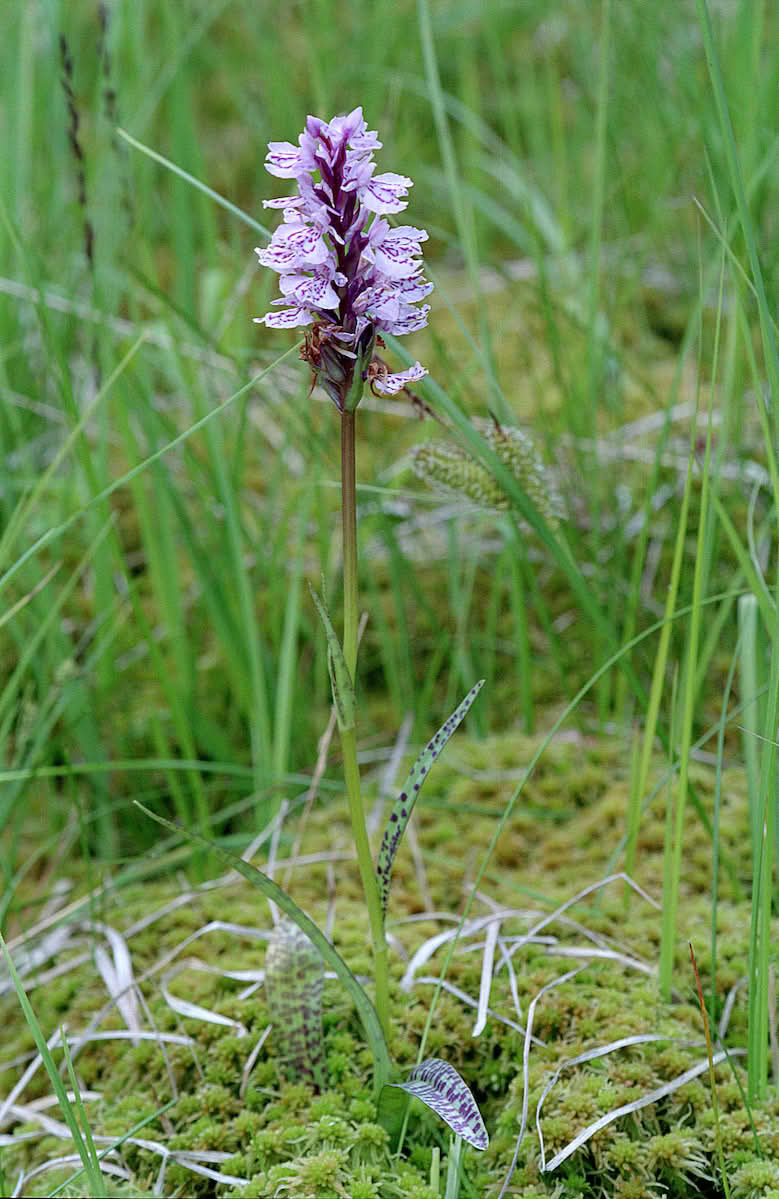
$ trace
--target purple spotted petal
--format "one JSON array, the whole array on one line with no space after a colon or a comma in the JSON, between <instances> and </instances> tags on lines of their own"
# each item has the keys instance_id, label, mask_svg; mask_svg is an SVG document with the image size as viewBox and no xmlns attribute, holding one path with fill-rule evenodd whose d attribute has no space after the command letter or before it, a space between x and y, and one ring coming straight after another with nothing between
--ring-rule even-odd
<instances>
[{"instance_id":1,"label":"purple spotted petal","mask_svg":"<svg viewBox=\"0 0 779 1199\"><path fill-rule=\"evenodd\" d=\"M427 316L430 310L430 305L424 305L420 308L410 307L394 320L383 328L388 332L400 336L416 331L426 326L427 322Z\"/></svg>"},{"instance_id":2,"label":"purple spotted petal","mask_svg":"<svg viewBox=\"0 0 779 1199\"><path fill-rule=\"evenodd\" d=\"M295 178L302 169L301 150L289 142L269 142L265 165L266 170L271 174L280 178Z\"/></svg>"},{"instance_id":3,"label":"purple spotted petal","mask_svg":"<svg viewBox=\"0 0 779 1199\"><path fill-rule=\"evenodd\" d=\"M478 1107L467 1085L454 1068L442 1059L430 1058L412 1070L406 1083L391 1085L403 1090L419 1099L432 1110L460 1137L477 1150L485 1150L489 1143L488 1135Z\"/></svg>"},{"instance_id":4,"label":"purple spotted petal","mask_svg":"<svg viewBox=\"0 0 779 1199\"><path fill-rule=\"evenodd\" d=\"M365 129L363 132L358 131L350 136L350 145L353 151L363 154L370 153L382 147L382 143L378 139L377 132Z\"/></svg>"},{"instance_id":5,"label":"purple spotted petal","mask_svg":"<svg viewBox=\"0 0 779 1199\"><path fill-rule=\"evenodd\" d=\"M375 176L367 183L361 198L364 205L370 211L378 214L399 212L407 207L408 202L405 198L409 188L412 184L412 180L407 177L389 172Z\"/></svg>"},{"instance_id":6,"label":"purple spotted petal","mask_svg":"<svg viewBox=\"0 0 779 1199\"><path fill-rule=\"evenodd\" d=\"M297 196L295 197L284 197L280 198L263 200L263 208L279 209L297 208L304 204L304 200L303 196Z\"/></svg>"},{"instance_id":7,"label":"purple spotted petal","mask_svg":"<svg viewBox=\"0 0 779 1199\"><path fill-rule=\"evenodd\" d=\"M283 245L272 241L265 249L256 246L255 251L261 264L279 273L289 271L297 265L299 254L294 246Z\"/></svg>"},{"instance_id":8,"label":"purple spotted petal","mask_svg":"<svg viewBox=\"0 0 779 1199\"><path fill-rule=\"evenodd\" d=\"M280 328L293 328L311 324L314 318L309 310L303 307L294 307L267 313L263 317L253 318L255 323L264 323L267 327Z\"/></svg>"},{"instance_id":9,"label":"purple spotted petal","mask_svg":"<svg viewBox=\"0 0 779 1199\"><path fill-rule=\"evenodd\" d=\"M417 243L428 240L428 234L424 229L420 229L413 226L403 225L390 228L386 235L386 239L391 240L408 240Z\"/></svg>"},{"instance_id":10,"label":"purple spotted petal","mask_svg":"<svg viewBox=\"0 0 779 1199\"><path fill-rule=\"evenodd\" d=\"M312 227L304 224L294 225L285 223L276 230L271 245L278 244L295 252L297 263L312 266L318 265L326 261L330 253L329 249L318 228Z\"/></svg>"},{"instance_id":11,"label":"purple spotted petal","mask_svg":"<svg viewBox=\"0 0 779 1199\"><path fill-rule=\"evenodd\" d=\"M418 757L411 769L401 792L393 806L377 857L376 871L383 914L386 915L393 862L418 795L433 764L469 710L484 684L483 679L473 686L460 704L431 739ZM419 368L424 375L424 369L417 364L412 370Z\"/></svg>"},{"instance_id":12,"label":"purple spotted petal","mask_svg":"<svg viewBox=\"0 0 779 1199\"><path fill-rule=\"evenodd\" d=\"M365 188L370 185L371 178L375 169L375 164L369 159L360 160L355 157L345 166L342 187L345 191L359 190L362 197Z\"/></svg>"},{"instance_id":13,"label":"purple spotted petal","mask_svg":"<svg viewBox=\"0 0 779 1199\"><path fill-rule=\"evenodd\" d=\"M391 243L376 250L376 268L391 279L402 279L414 276L422 270L422 264L414 260L413 253L401 245Z\"/></svg>"},{"instance_id":14,"label":"purple spotted petal","mask_svg":"<svg viewBox=\"0 0 779 1199\"><path fill-rule=\"evenodd\" d=\"M376 269L391 279L401 279L418 275L423 270L423 264L415 257L421 254L420 242L426 235L424 231L412 229L408 227L400 227L389 231L372 245ZM410 235L404 231L410 229Z\"/></svg>"},{"instance_id":15,"label":"purple spotted petal","mask_svg":"<svg viewBox=\"0 0 779 1199\"><path fill-rule=\"evenodd\" d=\"M397 282L394 289L399 298L400 298L408 304L418 301L430 294L434 288L433 284L422 278L416 277L417 278L404 279Z\"/></svg>"},{"instance_id":16,"label":"purple spotted petal","mask_svg":"<svg viewBox=\"0 0 779 1199\"><path fill-rule=\"evenodd\" d=\"M332 286L328 273L315 274L311 276L293 273L281 276L280 287L284 296L302 305L328 310L337 308L339 301L338 295Z\"/></svg>"},{"instance_id":17,"label":"purple spotted petal","mask_svg":"<svg viewBox=\"0 0 779 1199\"><path fill-rule=\"evenodd\" d=\"M399 315L401 303L393 287L383 283L367 289L354 301L354 312L367 313L377 323L391 322L397 319Z\"/></svg>"},{"instance_id":18,"label":"purple spotted petal","mask_svg":"<svg viewBox=\"0 0 779 1199\"><path fill-rule=\"evenodd\" d=\"M373 380L374 389L378 392L389 395L397 394L401 390L410 382L416 381L426 376L429 372L418 363L402 372L380 376Z\"/></svg>"}]
</instances>

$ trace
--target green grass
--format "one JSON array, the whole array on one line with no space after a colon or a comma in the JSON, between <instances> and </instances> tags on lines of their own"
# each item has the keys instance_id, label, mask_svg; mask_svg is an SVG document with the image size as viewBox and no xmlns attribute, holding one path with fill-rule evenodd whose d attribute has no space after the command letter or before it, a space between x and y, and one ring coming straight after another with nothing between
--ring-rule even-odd
<instances>
[{"instance_id":1,"label":"green grass","mask_svg":"<svg viewBox=\"0 0 779 1199\"><path fill-rule=\"evenodd\" d=\"M630 795L609 853L641 868L641 830L666 800L652 778L658 749L668 764L672 817L659 954L663 1000L677 992L688 844L701 828L710 844L710 961L695 945L714 1031L722 1002L716 912L723 899L743 902L748 969L745 1093L753 1105L779 1088L770 1050L776 964L776 728L779 721L777 264L776 10L756 0L722 4L586 3L355 3L139 2L129 6L64 5L10 5L0 55L0 455L0 932L12 944L35 923L59 879L74 880L73 900L148 870L172 882L183 869L199 883L220 869L216 858L162 841L133 799L238 852L310 780L329 713L326 647L305 583L323 580L335 625L341 627L337 420L296 359L294 339L254 326L276 284L252 259L268 225L260 201L285 189L261 169L268 140L295 139L308 112L328 116L360 103L384 144L378 167L413 177L407 220L431 231L425 257L437 285L429 330L387 346L393 361L421 359L431 372L419 392L512 496L513 514L495 519L443 507L406 469L407 451L443 430L415 420L402 401L363 403L357 433L361 605L368 611L358 670L361 755L380 764L409 712L415 743L425 739L478 677L488 682L468 729L478 743L500 733L550 733L559 718L586 738L616 730ZM530 429L555 473L571 518L554 533L469 422L489 414ZM732 762L744 762L749 789L748 864L739 872L728 858L722 803L703 802L694 765L706 751L721 781ZM500 798L504 830L467 873L517 882L500 851L532 780ZM333 747L320 785L325 804L340 790L339 756ZM79 1106L91 1188L99 1165Z\"/></svg>"}]
</instances>

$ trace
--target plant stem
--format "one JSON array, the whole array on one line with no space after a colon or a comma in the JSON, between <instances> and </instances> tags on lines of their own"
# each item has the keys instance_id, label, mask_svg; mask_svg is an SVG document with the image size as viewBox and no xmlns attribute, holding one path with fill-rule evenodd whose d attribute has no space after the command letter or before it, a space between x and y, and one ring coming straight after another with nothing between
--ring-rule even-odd
<instances>
[{"instance_id":1,"label":"plant stem","mask_svg":"<svg viewBox=\"0 0 779 1199\"><path fill-rule=\"evenodd\" d=\"M343 651L352 682L356 683L357 636L358 628L356 493L355 417L354 412L343 411L341 425L341 480L342 502L344 610Z\"/></svg>"},{"instance_id":2,"label":"plant stem","mask_svg":"<svg viewBox=\"0 0 779 1199\"><path fill-rule=\"evenodd\" d=\"M389 1041L390 1028L389 1019L388 960L384 925L376 879L367 833L360 784L355 731L351 729L340 732L344 760L344 770L353 836L368 912L373 945L375 981L375 1002L376 1010L385 1038Z\"/></svg>"},{"instance_id":3,"label":"plant stem","mask_svg":"<svg viewBox=\"0 0 779 1199\"><path fill-rule=\"evenodd\" d=\"M370 923L374 957L376 1010L385 1038L389 1040L390 1027L387 947L377 881L368 838L361 792L355 729L341 731L345 778L352 830ZM355 412L343 411L342 415L341 438L344 619L343 650L348 670L355 683L358 633L356 491L355 440Z\"/></svg>"}]
</instances>

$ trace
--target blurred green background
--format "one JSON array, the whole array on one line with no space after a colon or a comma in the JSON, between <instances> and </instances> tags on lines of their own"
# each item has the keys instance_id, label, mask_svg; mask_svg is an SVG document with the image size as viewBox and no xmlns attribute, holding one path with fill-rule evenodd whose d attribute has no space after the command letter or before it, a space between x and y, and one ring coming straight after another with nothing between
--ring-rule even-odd
<instances>
[{"instance_id":1,"label":"blurred green background","mask_svg":"<svg viewBox=\"0 0 779 1199\"><path fill-rule=\"evenodd\" d=\"M135 795L206 829L238 834L245 809L254 823L307 779L329 708L324 645L303 584L323 572L338 614L337 421L292 355L172 449L159 452L291 348L295 339L251 324L275 291L276 277L258 269L252 251L263 235L118 135L117 126L263 223L262 199L286 190L262 168L268 140L295 140L309 111L327 117L360 104L384 143L378 166L414 178L407 219L430 230L426 259L437 284L429 329L404 345L464 412L522 423L534 432L568 502L571 552L611 633L596 635L568 580L531 539L521 552L490 517L452 516L406 470L407 448L438 430L416 421L404 403L365 403L358 430L363 601L370 614L361 656L364 760L380 760L407 711L422 738L477 676L489 679L474 729L542 726L611 653L662 613L695 395L706 405L716 336L720 336L716 464L738 529L747 505L743 463L765 463L756 402L764 372L727 159L693 2L409 3L252 2L5 3L0 76L0 359L3 529L0 730L5 769L0 807L8 887L47 831L113 862L154 842L128 807ZM777 295L776 9L753 0L711 7L730 111L772 311ZM703 728L734 646L733 597L711 604L698 690ZM640 702L619 675L607 674L581 719L629 726ZM733 583L734 557L715 520L707 544L707 590L713 596ZM639 680L649 680L652 641L630 655ZM680 604L690 594L694 546L684 563Z\"/></svg>"}]
</instances>

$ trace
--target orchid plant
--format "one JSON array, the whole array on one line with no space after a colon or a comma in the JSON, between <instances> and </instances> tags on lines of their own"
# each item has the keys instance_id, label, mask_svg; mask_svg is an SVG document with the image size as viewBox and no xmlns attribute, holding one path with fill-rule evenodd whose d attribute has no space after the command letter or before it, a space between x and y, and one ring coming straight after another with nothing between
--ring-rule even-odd
<instances>
[{"instance_id":1,"label":"orchid plant","mask_svg":"<svg viewBox=\"0 0 779 1199\"><path fill-rule=\"evenodd\" d=\"M258 321L271 328L304 328L306 333L301 355L338 410L341 423L341 510L343 537L343 637L339 641L322 597L311 591L326 632L332 693L342 747L351 825L370 925L373 950L375 1005L317 926L270 878L235 856L219 851L285 912L275 930L266 961L266 994L274 1010L281 1059L317 1086L323 1079L320 1006L323 961L331 966L353 996L374 1056L374 1088L378 1098L386 1083L416 1095L447 1122L455 1134L481 1150L489 1143L483 1121L467 1085L450 1065L435 1058L418 1064L406 1082L399 1082L387 1048L392 1036L385 922L393 862L419 792L432 765L478 695L484 680L477 683L422 751L392 809L375 865L367 833L357 754L355 680L358 644L357 542L355 444L356 411L366 387L379 394L392 395L428 374L420 363L394 374L376 351L384 346L381 333L404 335L425 327L430 306L422 302L434 286L424 278L421 245L428 233L410 225L392 226L386 218L405 210L411 179L393 172L375 174L374 152L382 146L358 109L327 122L310 115L297 143L270 142L265 168L274 176L295 181L295 195L263 202L284 214L267 247L256 250L260 263L278 273L281 295Z\"/></svg>"}]
</instances>

